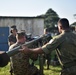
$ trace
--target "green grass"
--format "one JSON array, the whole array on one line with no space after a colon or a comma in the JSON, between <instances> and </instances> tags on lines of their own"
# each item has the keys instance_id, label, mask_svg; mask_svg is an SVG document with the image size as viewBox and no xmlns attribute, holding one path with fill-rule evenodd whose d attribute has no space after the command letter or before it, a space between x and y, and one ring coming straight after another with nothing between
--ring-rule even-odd
<instances>
[{"instance_id":1,"label":"green grass","mask_svg":"<svg viewBox=\"0 0 76 75\"><path fill-rule=\"evenodd\" d=\"M45 75L59 75L61 70L61 68L60 67L56 67L50 66L50 70L45 70L47 68L44 68L44 74Z\"/></svg>"},{"instance_id":2,"label":"green grass","mask_svg":"<svg viewBox=\"0 0 76 75\"><path fill-rule=\"evenodd\" d=\"M44 75L59 75L61 69L58 65L57 67L50 66L50 70L46 70L46 66L44 66ZM2 68L0 68L0 75L10 75L9 70L9 63L8 65ZM38 65L35 66L40 67Z\"/></svg>"},{"instance_id":3,"label":"green grass","mask_svg":"<svg viewBox=\"0 0 76 75\"><path fill-rule=\"evenodd\" d=\"M59 66L57 66L53 67L55 66L50 66L50 70L46 70L46 66L44 64L44 72L43 70L44 74L45 75L59 75L60 71L61 71L61 67ZM0 75L10 75L9 71L10 67L9 63L8 65L2 68L0 68ZM35 64L39 69L39 61L38 59L35 63ZM53 51L51 56L53 60L55 53L55 51ZM30 62L31 64L31 59Z\"/></svg>"},{"instance_id":4,"label":"green grass","mask_svg":"<svg viewBox=\"0 0 76 75\"><path fill-rule=\"evenodd\" d=\"M0 75L10 75L9 72L9 63L8 65L2 68L0 68Z\"/></svg>"},{"instance_id":5,"label":"green grass","mask_svg":"<svg viewBox=\"0 0 76 75\"><path fill-rule=\"evenodd\" d=\"M60 66L57 66L53 67L55 66L50 66L50 70L46 70L46 66L44 64L44 72L43 70L44 74L45 75L59 75L59 74L61 70ZM10 75L9 71L10 67L9 63L8 65L2 68L0 68L0 75ZM35 63L35 64L39 69L39 61L38 59ZM51 55L52 60L53 59L55 54L55 51L53 51ZM31 64L31 59L30 62Z\"/></svg>"}]
</instances>

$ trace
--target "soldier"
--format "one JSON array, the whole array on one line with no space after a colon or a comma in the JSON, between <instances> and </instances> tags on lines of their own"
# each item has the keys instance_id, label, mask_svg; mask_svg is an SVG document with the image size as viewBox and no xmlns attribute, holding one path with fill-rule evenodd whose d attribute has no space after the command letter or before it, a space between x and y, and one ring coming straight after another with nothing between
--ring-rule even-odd
<instances>
[{"instance_id":1,"label":"soldier","mask_svg":"<svg viewBox=\"0 0 76 75\"><path fill-rule=\"evenodd\" d=\"M51 59L51 53L47 54L43 54L44 61L44 63L46 59L46 62L47 70L51 69L49 68ZM50 39L52 39L51 35L48 29L46 29L48 28L44 29L44 34L45 34L50 37L46 38L48 39L44 38L43 37L43 42L44 46L48 41L49 43Z\"/></svg>"},{"instance_id":2,"label":"soldier","mask_svg":"<svg viewBox=\"0 0 76 75\"><path fill-rule=\"evenodd\" d=\"M16 43L17 40L16 39L17 29L15 25L11 26L11 32L10 30L11 34L10 36L9 34L8 41L9 46L15 43Z\"/></svg>"},{"instance_id":3,"label":"soldier","mask_svg":"<svg viewBox=\"0 0 76 75\"><path fill-rule=\"evenodd\" d=\"M62 66L62 68L61 75L76 75L76 34L74 34L74 33L70 31L69 22L66 18L63 18L59 20L58 23L58 27L60 34L55 37L51 40L49 41L51 42L49 42L45 45L39 48L31 49L27 48L29 47L23 46L22 45L22 49L19 50L26 54L29 53L27 54L32 53L36 53L37 54L42 53L46 53L47 54L56 49L57 54L59 61Z\"/></svg>"},{"instance_id":4,"label":"soldier","mask_svg":"<svg viewBox=\"0 0 76 75\"><path fill-rule=\"evenodd\" d=\"M15 75L37 75L38 71L38 70L35 66L31 66L29 63L29 57L31 57L30 53L29 55L19 52L19 53L11 57L11 62L14 74ZM17 40L18 41L14 44L10 46L10 50L11 49L15 47L19 46L25 43L26 39L25 34L24 32L18 32L16 36Z\"/></svg>"},{"instance_id":5,"label":"soldier","mask_svg":"<svg viewBox=\"0 0 76 75\"><path fill-rule=\"evenodd\" d=\"M17 40L16 39L17 29L15 25L14 25L10 27L12 28L11 29L10 33L11 33L8 38L8 45L10 46L15 43L16 43ZM10 63L10 74L12 75L13 71L12 73L12 65Z\"/></svg>"}]
</instances>

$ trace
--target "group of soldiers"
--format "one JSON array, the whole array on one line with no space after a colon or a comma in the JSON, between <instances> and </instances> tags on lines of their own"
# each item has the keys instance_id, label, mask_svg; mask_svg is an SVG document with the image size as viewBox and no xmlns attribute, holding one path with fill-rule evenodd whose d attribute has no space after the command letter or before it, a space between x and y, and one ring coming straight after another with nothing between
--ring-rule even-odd
<instances>
[{"instance_id":1,"label":"group of soldiers","mask_svg":"<svg viewBox=\"0 0 76 75\"><path fill-rule=\"evenodd\" d=\"M15 55L10 58L10 71L11 75L14 73L16 75L31 75L29 74L34 75L40 75L40 73L39 69L35 66L34 65L34 61L36 61L38 57L38 54L26 54L19 52L19 53ZM11 31L11 36L10 34L8 38L9 50L13 49L13 48L21 45L32 40L33 40L35 39L30 37L28 38L29 37L25 34L27 33L23 30L19 30L19 32L14 24L12 27L11 25L11 29L10 33ZM37 41L39 42L36 42L32 45L27 46L30 48L36 48L45 44L49 41L50 41L51 38L52 40L51 34L49 34L47 28L44 33L45 34L50 37L46 38L46 37L39 40ZM47 69L49 69L50 62L51 58L50 53L49 55L45 54L42 55L44 61L43 62L47 59ZM30 65L29 60L30 59L32 59L32 63Z\"/></svg>"},{"instance_id":2,"label":"group of soldiers","mask_svg":"<svg viewBox=\"0 0 76 75\"><path fill-rule=\"evenodd\" d=\"M27 56L30 57L31 53L33 56L33 54L37 54L33 57L37 57L37 55L38 54L44 54L44 53L49 55L49 53L50 53L54 50L55 50L59 61L62 67L62 70L60 75L76 75L76 34L71 31L70 28L68 19L65 18L59 19L58 24L58 29L60 33L60 34L55 37L52 39L47 43L43 46L42 44L42 46L38 46L38 48L34 48L25 46L21 46L21 49L19 49L20 53L16 54L16 55L11 57L11 59L13 62L12 61L13 67L14 68L13 70L14 74L17 75L26 75L26 74L28 75L30 74L27 74L28 70L30 71L28 72L32 73L29 75L36 75L39 74L39 70L35 67L34 71L33 69L31 69L32 68L35 66L31 67L31 65L28 65L24 66L26 61L22 59L28 59L26 58ZM10 43L9 42L10 48L10 50L15 47L22 44L26 41L25 35L22 31L22 33L17 33L16 36L17 42L15 44L11 45ZM1 57L1 55L4 54L5 53L0 53L0 59ZM19 66L16 65L19 63ZM25 67L27 68L25 69L23 69ZM27 69L29 67L31 68L29 69ZM19 70L14 70L16 69L17 69ZM3 57L5 55L2 56ZM17 57L19 58L16 58ZM21 70L22 69L22 72Z\"/></svg>"},{"instance_id":3,"label":"group of soldiers","mask_svg":"<svg viewBox=\"0 0 76 75\"><path fill-rule=\"evenodd\" d=\"M40 75L39 72L40 71L36 68L38 67L34 67L36 66L30 64L29 61L29 59L36 60L38 56L37 54L26 54L19 52L19 53L15 55L10 58L10 71L11 75L13 74L16 75ZM21 45L27 42L28 41L27 38L25 31L22 30L18 31L16 27L17 26L11 26L11 32L10 30L11 34L8 39L9 49L9 50L13 49L13 48ZM32 48L31 45L30 48Z\"/></svg>"}]
</instances>

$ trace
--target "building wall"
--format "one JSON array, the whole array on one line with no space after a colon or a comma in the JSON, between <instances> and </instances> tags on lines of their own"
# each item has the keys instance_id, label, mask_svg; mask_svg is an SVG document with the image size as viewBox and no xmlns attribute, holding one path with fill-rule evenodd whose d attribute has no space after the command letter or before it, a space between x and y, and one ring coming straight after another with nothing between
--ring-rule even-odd
<instances>
[{"instance_id":1,"label":"building wall","mask_svg":"<svg viewBox=\"0 0 76 75\"><path fill-rule=\"evenodd\" d=\"M37 36L43 35L44 29L44 19L43 18L31 17L0 17L0 27L9 27L9 29L12 25L16 25L18 30L25 30L27 34L29 33L33 34L31 35L34 36L39 35Z\"/></svg>"}]
</instances>

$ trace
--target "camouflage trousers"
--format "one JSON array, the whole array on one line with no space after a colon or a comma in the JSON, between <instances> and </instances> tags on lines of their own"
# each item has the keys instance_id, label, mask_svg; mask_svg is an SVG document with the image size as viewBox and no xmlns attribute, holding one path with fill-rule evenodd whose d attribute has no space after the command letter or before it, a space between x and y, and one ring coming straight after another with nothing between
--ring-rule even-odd
<instances>
[{"instance_id":1,"label":"camouflage trousers","mask_svg":"<svg viewBox=\"0 0 76 75\"><path fill-rule=\"evenodd\" d=\"M31 67L27 68L24 70L21 69L20 71L18 68L18 70L14 68L15 69L11 69L13 70L13 74L11 75L15 74L13 75L40 75L40 71L36 68L38 67L33 66L29 66Z\"/></svg>"},{"instance_id":2,"label":"camouflage trousers","mask_svg":"<svg viewBox=\"0 0 76 75\"><path fill-rule=\"evenodd\" d=\"M73 67L62 69L62 70L60 75L76 75L76 66L71 66Z\"/></svg>"}]
</instances>

